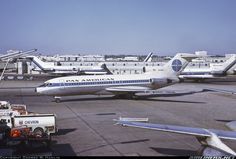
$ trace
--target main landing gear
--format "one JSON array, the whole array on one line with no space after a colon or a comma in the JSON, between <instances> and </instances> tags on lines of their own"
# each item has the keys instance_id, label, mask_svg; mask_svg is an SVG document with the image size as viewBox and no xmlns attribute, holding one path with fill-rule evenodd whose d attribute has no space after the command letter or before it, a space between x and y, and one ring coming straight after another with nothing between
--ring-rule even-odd
<instances>
[{"instance_id":1,"label":"main landing gear","mask_svg":"<svg viewBox=\"0 0 236 159\"><path fill-rule=\"evenodd\" d=\"M61 97L55 96L54 98L56 103L60 103L61 101Z\"/></svg>"},{"instance_id":2,"label":"main landing gear","mask_svg":"<svg viewBox=\"0 0 236 159\"><path fill-rule=\"evenodd\" d=\"M136 96L133 94L118 94L114 96L114 98L123 99L137 100L138 98L138 96Z\"/></svg>"}]
</instances>

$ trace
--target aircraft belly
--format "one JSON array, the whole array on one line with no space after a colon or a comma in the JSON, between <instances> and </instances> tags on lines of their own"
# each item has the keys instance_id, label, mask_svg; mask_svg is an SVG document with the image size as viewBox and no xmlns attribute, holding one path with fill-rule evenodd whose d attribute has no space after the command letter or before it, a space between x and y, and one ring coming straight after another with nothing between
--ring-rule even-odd
<instances>
[{"instance_id":1,"label":"aircraft belly","mask_svg":"<svg viewBox=\"0 0 236 159\"><path fill-rule=\"evenodd\" d=\"M94 94L102 89L100 88L102 87L67 87L69 88L65 88L63 92L65 92L62 94L71 95L79 95L90 94Z\"/></svg>"}]
</instances>

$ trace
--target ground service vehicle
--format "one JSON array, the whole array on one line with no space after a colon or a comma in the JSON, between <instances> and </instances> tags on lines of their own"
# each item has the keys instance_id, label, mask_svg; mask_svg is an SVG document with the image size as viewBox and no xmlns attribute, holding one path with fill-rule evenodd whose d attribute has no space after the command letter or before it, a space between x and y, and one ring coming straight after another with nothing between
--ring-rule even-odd
<instances>
[{"instance_id":1,"label":"ground service vehicle","mask_svg":"<svg viewBox=\"0 0 236 159\"><path fill-rule=\"evenodd\" d=\"M28 113L26 109L26 105L18 104L10 104L9 102L5 101L0 101L0 116L7 116L12 115L10 116L19 115L27 115Z\"/></svg>"},{"instance_id":2,"label":"ground service vehicle","mask_svg":"<svg viewBox=\"0 0 236 159\"><path fill-rule=\"evenodd\" d=\"M1 132L2 140L7 139L7 141L45 141L49 144L51 139L51 134L57 132L56 121L56 115L54 114L31 114L29 115L22 115L8 116L4 116L0 117L0 124L2 128L3 126L3 132Z\"/></svg>"}]
</instances>

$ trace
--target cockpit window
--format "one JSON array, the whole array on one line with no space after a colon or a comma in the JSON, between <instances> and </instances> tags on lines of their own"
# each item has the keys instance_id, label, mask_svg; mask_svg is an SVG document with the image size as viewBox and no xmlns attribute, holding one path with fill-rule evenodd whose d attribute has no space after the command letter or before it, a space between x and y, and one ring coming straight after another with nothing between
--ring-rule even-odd
<instances>
[{"instance_id":1,"label":"cockpit window","mask_svg":"<svg viewBox=\"0 0 236 159\"><path fill-rule=\"evenodd\" d=\"M53 84L49 83L45 83L39 86L40 87L47 87Z\"/></svg>"}]
</instances>

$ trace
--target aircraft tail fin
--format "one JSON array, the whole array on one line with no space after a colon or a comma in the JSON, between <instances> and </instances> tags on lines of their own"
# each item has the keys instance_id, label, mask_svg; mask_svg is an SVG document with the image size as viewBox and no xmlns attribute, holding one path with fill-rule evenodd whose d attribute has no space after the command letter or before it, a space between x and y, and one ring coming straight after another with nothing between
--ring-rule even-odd
<instances>
[{"instance_id":1,"label":"aircraft tail fin","mask_svg":"<svg viewBox=\"0 0 236 159\"><path fill-rule=\"evenodd\" d=\"M184 53L177 53L171 60L164 65L164 70L167 74L167 75L171 76L171 75L175 76L179 75L182 70L187 66L189 62L191 62L192 59L200 57L199 55Z\"/></svg>"},{"instance_id":2,"label":"aircraft tail fin","mask_svg":"<svg viewBox=\"0 0 236 159\"><path fill-rule=\"evenodd\" d=\"M151 51L144 60L144 62L151 62L153 54Z\"/></svg>"},{"instance_id":3,"label":"aircraft tail fin","mask_svg":"<svg viewBox=\"0 0 236 159\"><path fill-rule=\"evenodd\" d=\"M222 68L219 72L218 69L218 65L213 63L211 66L212 66L213 71L210 73L217 75L217 74L221 75L222 74L226 74L226 72L232 68L236 63L236 54L232 54L231 57L222 64Z\"/></svg>"},{"instance_id":4,"label":"aircraft tail fin","mask_svg":"<svg viewBox=\"0 0 236 159\"><path fill-rule=\"evenodd\" d=\"M107 67L105 63L100 63L98 64L100 68L101 68L106 72L108 72L105 74L113 74Z\"/></svg>"},{"instance_id":5,"label":"aircraft tail fin","mask_svg":"<svg viewBox=\"0 0 236 159\"><path fill-rule=\"evenodd\" d=\"M226 61L227 65L223 71L224 71L225 74L229 69L231 69L236 63L236 54L234 54Z\"/></svg>"},{"instance_id":6,"label":"aircraft tail fin","mask_svg":"<svg viewBox=\"0 0 236 159\"><path fill-rule=\"evenodd\" d=\"M31 60L32 60L33 63L42 70L47 70L48 69L48 65L44 62L39 59L38 57L34 56L28 56L27 58Z\"/></svg>"}]
</instances>

